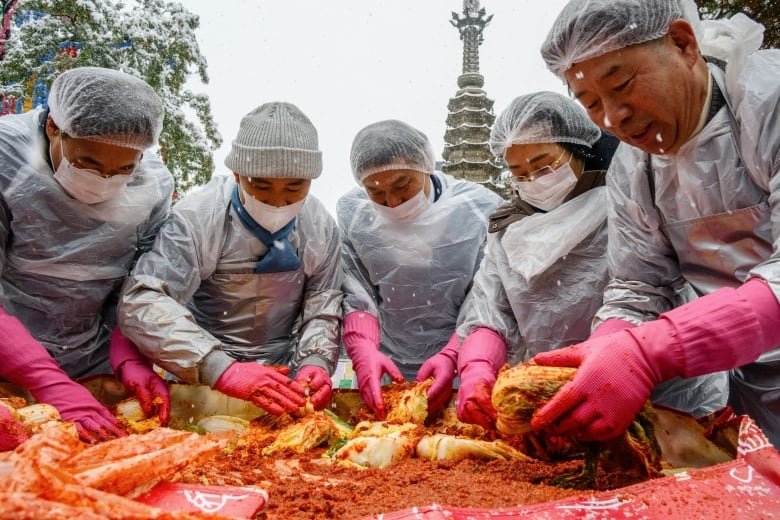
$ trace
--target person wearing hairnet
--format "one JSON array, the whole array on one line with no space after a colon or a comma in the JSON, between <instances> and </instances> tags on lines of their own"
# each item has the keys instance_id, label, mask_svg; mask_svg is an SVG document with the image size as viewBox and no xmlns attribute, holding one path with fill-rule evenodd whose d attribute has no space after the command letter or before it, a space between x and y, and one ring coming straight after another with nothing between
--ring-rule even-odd
<instances>
[{"instance_id":1,"label":"person wearing hairnet","mask_svg":"<svg viewBox=\"0 0 780 520\"><path fill-rule=\"evenodd\" d=\"M381 379L385 373L397 382L415 377L419 382L432 376L434 383L428 392L429 408L435 410L442 407L451 397L460 338L454 333L458 315L482 256L488 216L501 201L499 196L477 184L452 178L434 170L434 157L428 138L420 131L401 121L387 120L368 125L357 133L351 149L351 164L354 177L360 186L340 198L336 209L342 240L342 255L345 273L343 343L353 363L362 397L378 418L383 419L386 414L381 394Z\"/></svg>"},{"instance_id":2,"label":"person wearing hairnet","mask_svg":"<svg viewBox=\"0 0 780 520\"><path fill-rule=\"evenodd\" d=\"M519 360L531 358L536 354L580 342L589 337L592 318L602 303L603 290L608 281L606 250L607 239L605 182L606 172L619 141L615 137L598 129L574 100L553 92L537 92L515 98L494 122L490 142L494 155L504 159L512 175L511 182L515 196L492 215L485 255L459 319L458 333L465 338L458 359L459 387L457 409L460 420L491 428L497 415L491 403L491 392L499 369L507 360L509 350ZM712 412L725 404L725 377L721 374L702 380L669 382L653 394L653 401L700 415ZM609 330L598 329L593 336L604 334ZM684 297L685 286L680 286L680 298Z\"/></svg>"},{"instance_id":3,"label":"person wearing hairnet","mask_svg":"<svg viewBox=\"0 0 780 520\"><path fill-rule=\"evenodd\" d=\"M4 359L0 376L27 389L39 401L54 405L64 419L74 421L82 438L91 441L122 435L112 415L73 379L108 372L112 364L124 384L140 398L147 413L152 411L152 399L159 398L161 418L166 421L169 401L166 388L149 363L116 329L115 298L137 255L149 248L169 210L173 186L172 177L155 153L143 153L156 144L163 118L162 101L146 82L122 72L100 68L74 68L58 76L51 86L48 108L0 118L0 291L0 353Z\"/></svg>"},{"instance_id":4,"label":"person wearing hairnet","mask_svg":"<svg viewBox=\"0 0 780 520\"><path fill-rule=\"evenodd\" d=\"M560 13L541 50L548 67L564 80L595 123L616 135L623 142L614 156L607 183L609 235L608 258L611 278L596 322L610 323L614 332L563 350L536 355L539 364L580 367L576 376L533 418L532 427L560 433L573 433L587 439L607 439L623 432L657 383L676 376L688 377L731 368L729 400L738 412L751 415L776 446L780 446L780 281L780 174L780 50L760 50L762 27L743 15L714 22L700 22L694 2L687 0L571 0ZM685 278L701 297L675 309L671 289Z\"/></svg>"},{"instance_id":5,"label":"person wearing hairnet","mask_svg":"<svg viewBox=\"0 0 780 520\"><path fill-rule=\"evenodd\" d=\"M338 231L334 221L320 202L309 193L312 180L319 177L323 168L316 129L306 115L291 103L275 102L263 104L245 115L225 163L234 176L215 176L205 187L184 197L174 208L152 249L141 257L123 289L119 309L121 330L161 367L188 383L204 383L230 396L248 400L274 414L298 411L309 400L318 410L328 404L331 393L331 378L338 355L338 335L342 299ZM294 379L288 377L290 367L298 369Z\"/></svg>"}]
</instances>

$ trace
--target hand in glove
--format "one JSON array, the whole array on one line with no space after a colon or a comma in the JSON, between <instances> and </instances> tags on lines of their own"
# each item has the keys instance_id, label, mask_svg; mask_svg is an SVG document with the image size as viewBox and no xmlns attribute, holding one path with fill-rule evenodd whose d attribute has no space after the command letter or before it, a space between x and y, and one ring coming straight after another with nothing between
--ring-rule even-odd
<instances>
[{"instance_id":1,"label":"hand in glove","mask_svg":"<svg viewBox=\"0 0 780 520\"><path fill-rule=\"evenodd\" d=\"M553 399L535 413L531 423L534 430L545 430L554 435L574 435L584 440L609 440L623 433L649 397L655 385L662 381L661 374L654 369L653 360L648 359L634 334L641 331L637 329L628 329L589 340L577 345L537 355L534 359L537 364L565 367L579 367L574 379L565 385Z\"/></svg>"},{"instance_id":2,"label":"hand in glove","mask_svg":"<svg viewBox=\"0 0 780 520\"><path fill-rule=\"evenodd\" d=\"M593 331L588 339L592 339L630 328L633 328L637 325L624 320L616 318L611 318L601 323L594 331Z\"/></svg>"},{"instance_id":3,"label":"hand in glove","mask_svg":"<svg viewBox=\"0 0 780 520\"><path fill-rule=\"evenodd\" d=\"M460 339L456 332L451 337L447 344L441 351L425 361L417 373L415 381L419 383L432 377L434 381L427 393L429 413L435 412L445 407L450 400L453 392L453 382L455 378Z\"/></svg>"},{"instance_id":4,"label":"hand in glove","mask_svg":"<svg viewBox=\"0 0 780 520\"><path fill-rule=\"evenodd\" d=\"M774 348L780 340L780 306L766 283L760 279L752 279L737 289L722 289L661 315L658 320L600 337L593 338L574 346L537 355L534 359L537 364L579 368L573 380L565 385L550 402L536 412L532 420L532 428L562 435L573 434L584 440L608 440L623 433L646 401L655 385L676 376L687 378L737 367L755 360L762 352Z\"/></svg>"},{"instance_id":5,"label":"hand in glove","mask_svg":"<svg viewBox=\"0 0 780 520\"><path fill-rule=\"evenodd\" d=\"M309 399L316 410L321 410L326 407L330 400L332 392L332 384L331 379L327 371L319 366L311 365L304 365L299 370L294 380L303 387L308 387L309 391Z\"/></svg>"},{"instance_id":6,"label":"hand in glove","mask_svg":"<svg viewBox=\"0 0 780 520\"><path fill-rule=\"evenodd\" d=\"M290 371L288 367L269 367L253 362L233 362L216 382L215 387L218 391L234 397L252 402L272 414L281 415L286 412L295 412L305 405L306 400L305 391L300 384L287 377Z\"/></svg>"},{"instance_id":7,"label":"hand in glove","mask_svg":"<svg viewBox=\"0 0 780 520\"><path fill-rule=\"evenodd\" d=\"M139 352L136 346L120 332L120 328L116 327L113 332L110 341L109 359L113 370L128 391L136 396L145 415L149 416L157 411L162 425L166 425L169 419L171 406L170 397L166 383L153 371L151 362Z\"/></svg>"},{"instance_id":8,"label":"hand in glove","mask_svg":"<svg viewBox=\"0 0 780 520\"><path fill-rule=\"evenodd\" d=\"M464 422L477 424L487 429L492 429L496 419L496 412L492 404L491 395L498 371L506 361L506 343L496 332L487 328L476 328L464 339L458 359L458 368L460 379L457 401L457 414L459 419Z\"/></svg>"},{"instance_id":9,"label":"hand in glove","mask_svg":"<svg viewBox=\"0 0 780 520\"><path fill-rule=\"evenodd\" d=\"M50 404L56 408L63 419L73 421L81 438L87 442L97 442L127 435L117 424L115 417L101 404L92 395L86 388L72 380L62 370L38 341L34 339L21 322L0 308L0 357L4 358L0 374L6 379L30 391L37 401Z\"/></svg>"},{"instance_id":10,"label":"hand in glove","mask_svg":"<svg viewBox=\"0 0 780 520\"><path fill-rule=\"evenodd\" d=\"M345 316L343 323L343 340L347 353L351 359L357 377L359 390L365 403L374 414L378 420L384 420L386 416L381 390L381 378L386 372L396 382L403 382L403 376L389 357L379 352L379 322L372 314L356 311Z\"/></svg>"}]
</instances>

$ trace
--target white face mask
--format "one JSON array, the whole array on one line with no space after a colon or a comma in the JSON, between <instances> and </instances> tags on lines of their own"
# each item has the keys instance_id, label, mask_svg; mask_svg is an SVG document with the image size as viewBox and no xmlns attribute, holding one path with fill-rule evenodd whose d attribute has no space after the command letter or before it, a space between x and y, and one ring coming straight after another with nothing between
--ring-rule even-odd
<instances>
[{"instance_id":1,"label":"white face mask","mask_svg":"<svg viewBox=\"0 0 780 520\"><path fill-rule=\"evenodd\" d=\"M116 175L106 178L102 177L100 172L96 170L74 167L68 160L61 149L61 161L54 174L54 178L70 196L86 204L96 204L104 202L120 194L129 182L131 175Z\"/></svg>"},{"instance_id":2,"label":"white face mask","mask_svg":"<svg viewBox=\"0 0 780 520\"><path fill-rule=\"evenodd\" d=\"M298 215L305 201L305 198L297 202L280 207L276 207L262 202L248 194L242 190L244 207L257 224L258 224L271 233L275 233L286 225Z\"/></svg>"},{"instance_id":3,"label":"white face mask","mask_svg":"<svg viewBox=\"0 0 780 520\"><path fill-rule=\"evenodd\" d=\"M569 161L551 173L542 176L531 182L520 182L513 178L510 181L512 185L518 192L521 198L530 204L545 211L550 211L559 206L574 187L578 181L577 177L572 169Z\"/></svg>"},{"instance_id":4,"label":"white face mask","mask_svg":"<svg viewBox=\"0 0 780 520\"><path fill-rule=\"evenodd\" d=\"M414 220L426 209L431 205L431 201L422 188L415 196L404 202L392 208L374 202L374 206L378 212L393 220L403 223L407 223Z\"/></svg>"}]
</instances>

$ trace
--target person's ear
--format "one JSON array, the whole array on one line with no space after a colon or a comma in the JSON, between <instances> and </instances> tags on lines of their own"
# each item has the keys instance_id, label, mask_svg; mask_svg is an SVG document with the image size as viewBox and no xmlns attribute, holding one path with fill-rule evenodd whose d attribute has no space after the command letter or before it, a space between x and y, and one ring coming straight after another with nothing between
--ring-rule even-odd
<instances>
[{"instance_id":1,"label":"person's ear","mask_svg":"<svg viewBox=\"0 0 780 520\"><path fill-rule=\"evenodd\" d=\"M669 28L667 35L674 46L678 49L686 63L691 67L696 64L701 57L697 40L693 28L689 22L683 19L676 19L671 22Z\"/></svg>"},{"instance_id":2,"label":"person's ear","mask_svg":"<svg viewBox=\"0 0 780 520\"><path fill-rule=\"evenodd\" d=\"M45 126L45 131L49 139L60 135L61 131L52 118L50 114L47 118Z\"/></svg>"},{"instance_id":3,"label":"person's ear","mask_svg":"<svg viewBox=\"0 0 780 520\"><path fill-rule=\"evenodd\" d=\"M238 173L234 172L233 171L234 178L236 182L236 183L240 185L240 178Z\"/></svg>"}]
</instances>

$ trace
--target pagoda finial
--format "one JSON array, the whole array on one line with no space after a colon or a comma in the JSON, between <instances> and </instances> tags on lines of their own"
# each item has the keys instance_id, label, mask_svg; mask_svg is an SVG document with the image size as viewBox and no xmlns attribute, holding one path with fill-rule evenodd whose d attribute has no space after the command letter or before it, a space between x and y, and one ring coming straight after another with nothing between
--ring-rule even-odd
<instances>
[{"instance_id":1,"label":"pagoda finial","mask_svg":"<svg viewBox=\"0 0 780 520\"><path fill-rule=\"evenodd\" d=\"M464 42L463 55L463 74L479 74L479 46L483 41L483 32L485 27L489 24L492 19L493 15L488 16L484 8L480 8L479 0L463 0L463 10L461 14L452 12L452 18L449 22L459 30L461 40Z\"/></svg>"}]
</instances>

